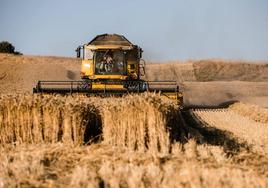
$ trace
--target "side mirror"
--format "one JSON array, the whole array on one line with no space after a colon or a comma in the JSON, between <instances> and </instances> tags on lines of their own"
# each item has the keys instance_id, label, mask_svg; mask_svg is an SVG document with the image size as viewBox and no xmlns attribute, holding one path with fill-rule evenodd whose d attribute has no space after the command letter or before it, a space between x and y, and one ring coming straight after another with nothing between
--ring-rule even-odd
<instances>
[{"instance_id":1,"label":"side mirror","mask_svg":"<svg viewBox=\"0 0 268 188\"><path fill-rule=\"evenodd\" d=\"M75 50L77 54L77 58L80 58L81 56L81 52L80 51L81 47L80 46Z\"/></svg>"},{"instance_id":2,"label":"side mirror","mask_svg":"<svg viewBox=\"0 0 268 188\"><path fill-rule=\"evenodd\" d=\"M142 58L142 54L143 52L142 48L139 48L139 58Z\"/></svg>"}]
</instances>

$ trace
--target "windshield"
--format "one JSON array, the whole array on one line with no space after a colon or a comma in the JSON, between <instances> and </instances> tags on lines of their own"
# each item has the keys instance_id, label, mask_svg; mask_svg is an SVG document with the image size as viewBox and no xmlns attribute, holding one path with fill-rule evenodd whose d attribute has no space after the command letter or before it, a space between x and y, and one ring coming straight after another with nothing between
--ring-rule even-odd
<instances>
[{"instance_id":1,"label":"windshield","mask_svg":"<svg viewBox=\"0 0 268 188\"><path fill-rule=\"evenodd\" d=\"M100 51L96 51L95 60L95 74L102 74L107 75L111 74L120 75L124 75L126 71L125 72L124 56L124 52L120 50L104 50Z\"/></svg>"}]
</instances>

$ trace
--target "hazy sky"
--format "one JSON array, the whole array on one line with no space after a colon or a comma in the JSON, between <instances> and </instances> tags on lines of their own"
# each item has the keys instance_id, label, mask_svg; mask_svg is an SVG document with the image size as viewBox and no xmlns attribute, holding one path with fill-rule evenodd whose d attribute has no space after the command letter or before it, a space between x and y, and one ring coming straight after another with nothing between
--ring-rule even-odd
<instances>
[{"instance_id":1,"label":"hazy sky","mask_svg":"<svg viewBox=\"0 0 268 188\"><path fill-rule=\"evenodd\" d=\"M141 46L144 50L144 58L152 60L177 60L216 58L233 59L264 60L268 60L268 0L98 0L4 0L0 0L0 41L6 40L11 42L17 49L25 54L40 55L69 56L75 56L75 49L78 45L83 44L91 40L96 34L111 33L116 33L125 35L130 41Z\"/></svg>"}]
</instances>

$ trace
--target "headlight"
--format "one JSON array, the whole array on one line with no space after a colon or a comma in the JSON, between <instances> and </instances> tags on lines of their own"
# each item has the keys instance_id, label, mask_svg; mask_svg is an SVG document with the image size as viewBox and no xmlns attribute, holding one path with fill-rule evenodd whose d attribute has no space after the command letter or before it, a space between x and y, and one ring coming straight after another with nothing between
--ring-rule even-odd
<instances>
[{"instance_id":1,"label":"headlight","mask_svg":"<svg viewBox=\"0 0 268 188\"><path fill-rule=\"evenodd\" d=\"M90 68L90 64L84 64L85 67Z\"/></svg>"}]
</instances>

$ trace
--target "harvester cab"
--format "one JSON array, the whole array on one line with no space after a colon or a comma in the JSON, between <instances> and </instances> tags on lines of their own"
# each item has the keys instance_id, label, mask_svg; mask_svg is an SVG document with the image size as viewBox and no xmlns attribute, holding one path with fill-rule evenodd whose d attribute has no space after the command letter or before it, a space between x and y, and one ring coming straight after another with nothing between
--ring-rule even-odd
<instances>
[{"instance_id":1,"label":"harvester cab","mask_svg":"<svg viewBox=\"0 0 268 188\"><path fill-rule=\"evenodd\" d=\"M156 92L175 100L182 105L182 95L176 82L177 81L147 81L144 79L145 73L145 61L141 59L143 50L138 46L133 44L122 35L114 34L104 34L97 36L88 43L80 46L76 49L77 57L82 60L81 71L81 80L77 81L38 81L37 86L33 89L34 93L61 93L65 94L74 93L82 93L90 95L98 95L102 96L113 95L117 95L121 96L128 93Z\"/></svg>"},{"instance_id":2,"label":"harvester cab","mask_svg":"<svg viewBox=\"0 0 268 188\"><path fill-rule=\"evenodd\" d=\"M82 79L95 81L99 80L106 81L135 80L140 80L140 76L144 75L144 66L140 63L142 54L142 49L139 47L129 42L125 37L118 35L110 35L106 34L104 35L100 35L96 37L89 43L78 47L76 51L77 53L77 57L82 59L81 76Z\"/></svg>"}]
</instances>

